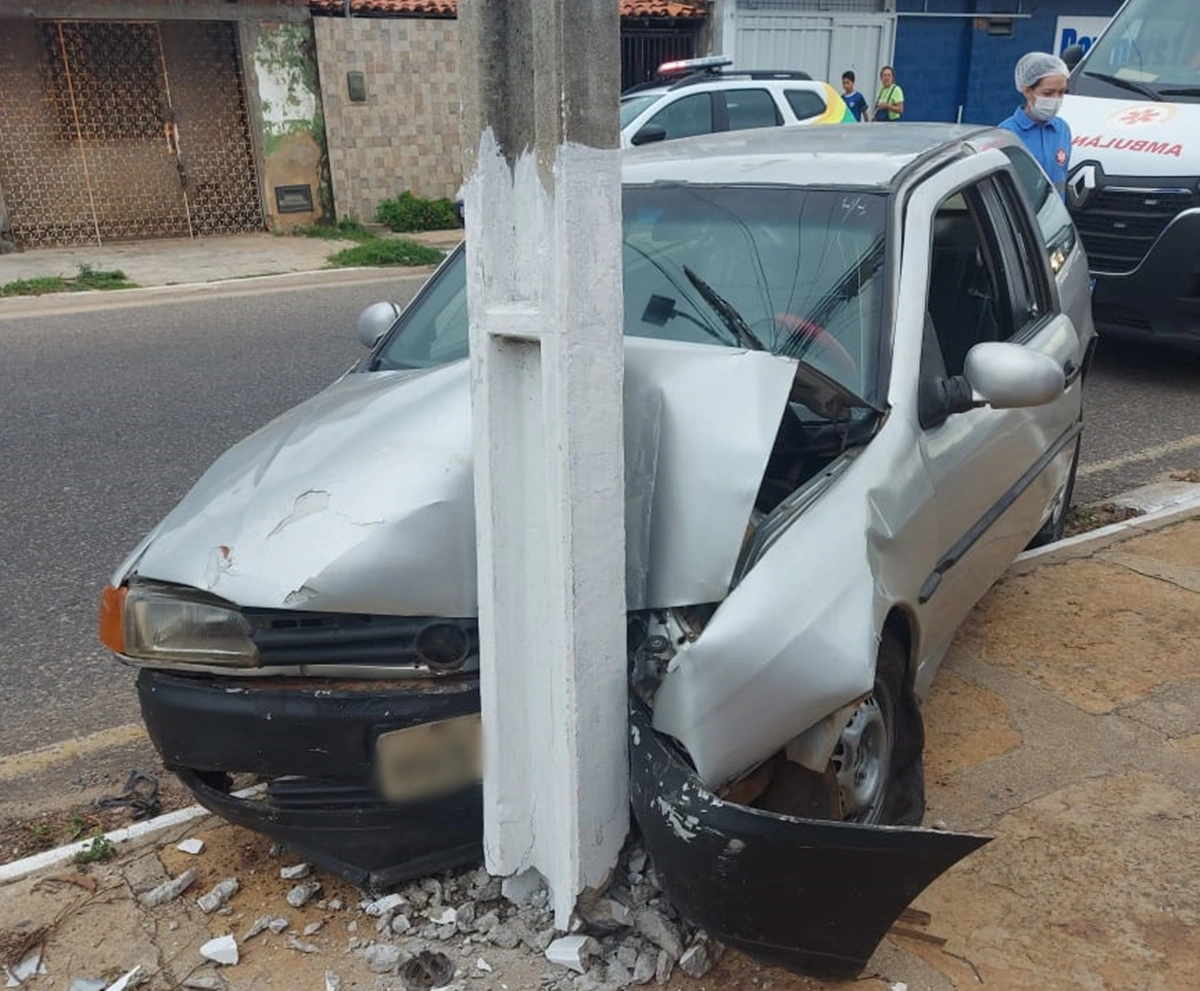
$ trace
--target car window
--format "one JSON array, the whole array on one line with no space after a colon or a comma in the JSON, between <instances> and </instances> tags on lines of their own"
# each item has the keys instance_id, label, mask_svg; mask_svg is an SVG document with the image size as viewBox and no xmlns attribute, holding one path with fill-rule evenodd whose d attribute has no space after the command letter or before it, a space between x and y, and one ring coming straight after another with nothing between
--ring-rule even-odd
<instances>
[{"instance_id":1,"label":"car window","mask_svg":"<svg viewBox=\"0 0 1200 991\"><path fill-rule=\"evenodd\" d=\"M723 91L728 120L728 129L732 131L775 126L782 124L782 119L770 93L764 89L755 88L728 90Z\"/></svg>"},{"instance_id":2,"label":"car window","mask_svg":"<svg viewBox=\"0 0 1200 991\"><path fill-rule=\"evenodd\" d=\"M984 190L1003 262L1002 269L1008 285L1008 297L1012 310L1012 339L1026 339L1050 312L1052 299L1047 274L1047 264L1038 235L1030 222L1022 196L1011 176L1003 172L995 175Z\"/></svg>"},{"instance_id":3,"label":"car window","mask_svg":"<svg viewBox=\"0 0 1200 991\"><path fill-rule=\"evenodd\" d=\"M980 186L973 186L946 198L939 206L934 216L926 310L940 350L946 376L962 374L967 352L978 342L1008 340L1013 331L1007 284L1004 279L999 244Z\"/></svg>"},{"instance_id":4,"label":"car window","mask_svg":"<svg viewBox=\"0 0 1200 991\"><path fill-rule=\"evenodd\" d=\"M712 102L710 93L699 93L686 96L675 101L657 113L648 121L648 125L656 125L664 128L667 140L711 133L713 129Z\"/></svg>"},{"instance_id":5,"label":"car window","mask_svg":"<svg viewBox=\"0 0 1200 991\"><path fill-rule=\"evenodd\" d=\"M1035 213L1045 253L1050 256L1059 251L1065 258L1075 246L1077 234L1067 207L1037 162L1025 151L1024 147L1006 146L1001 149L1012 161L1017 178Z\"/></svg>"},{"instance_id":6,"label":"car window","mask_svg":"<svg viewBox=\"0 0 1200 991\"><path fill-rule=\"evenodd\" d=\"M885 292L884 269L887 199L884 194L792 187L657 185L624 190L624 332L629 335L729 347L753 346L741 340L693 280L699 280L733 306L764 349L806 361L866 400L873 400ZM412 303L382 343L369 367L376 370L422 367L459 360L468 355L465 252L460 248Z\"/></svg>"},{"instance_id":7,"label":"car window","mask_svg":"<svg viewBox=\"0 0 1200 991\"><path fill-rule=\"evenodd\" d=\"M661 98L661 93L648 94L628 97L621 100L620 107L620 128L624 129L639 115L650 106Z\"/></svg>"},{"instance_id":8,"label":"car window","mask_svg":"<svg viewBox=\"0 0 1200 991\"><path fill-rule=\"evenodd\" d=\"M825 113L827 107L821 95L811 90L797 89L785 90L785 96L795 116L801 121Z\"/></svg>"}]
</instances>

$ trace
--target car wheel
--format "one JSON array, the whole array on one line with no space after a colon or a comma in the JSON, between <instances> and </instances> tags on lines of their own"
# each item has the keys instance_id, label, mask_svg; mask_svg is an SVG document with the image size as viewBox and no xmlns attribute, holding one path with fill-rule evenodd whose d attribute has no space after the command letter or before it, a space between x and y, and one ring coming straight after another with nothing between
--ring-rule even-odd
<instances>
[{"instance_id":1,"label":"car wheel","mask_svg":"<svg viewBox=\"0 0 1200 991\"><path fill-rule=\"evenodd\" d=\"M924 812L924 790L922 757L924 737L920 711L906 678L906 649L891 632L884 632L876 666L876 676L871 694L859 704L842 733L831 760L843 821L867 824L920 824Z\"/></svg>"},{"instance_id":2,"label":"car wheel","mask_svg":"<svg viewBox=\"0 0 1200 991\"><path fill-rule=\"evenodd\" d=\"M1075 481L1080 455L1082 436L1076 438L1071 464L1061 500L1051 516L1034 537L1029 546L1038 547L1063 539L1066 522L1071 506Z\"/></svg>"}]
</instances>

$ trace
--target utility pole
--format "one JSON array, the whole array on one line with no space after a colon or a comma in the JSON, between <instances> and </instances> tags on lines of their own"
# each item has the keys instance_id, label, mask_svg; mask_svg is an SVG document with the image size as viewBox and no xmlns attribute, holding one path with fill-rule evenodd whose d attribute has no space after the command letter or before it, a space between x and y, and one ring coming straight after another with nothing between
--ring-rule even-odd
<instances>
[{"instance_id":1,"label":"utility pole","mask_svg":"<svg viewBox=\"0 0 1200 991\"><path fill-rule=\"evenodd\" d=\"M463 132L481 656L486 867L494 875L513 875L534 867L548 880L557 927L566 929L580 891L601 884L618 855L628 829L627 696L626 691L622 405L623 376L620 166L618 146L619 24L617 0L460 0Z\"/></svg>"}]
</instances>

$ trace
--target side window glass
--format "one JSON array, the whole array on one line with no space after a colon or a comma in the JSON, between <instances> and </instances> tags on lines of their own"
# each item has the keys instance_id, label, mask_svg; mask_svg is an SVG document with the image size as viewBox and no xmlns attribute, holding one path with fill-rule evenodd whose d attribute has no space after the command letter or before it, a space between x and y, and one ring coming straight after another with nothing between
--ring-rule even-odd
<instances>
[{"instance_id":1,"label":"side window glass","mask_svg":"<svg viewBox=\"0 0 1200 991\"><path fill-rule=\"evenodd\" d=\"M827 108L825 103L819 94L810 90L785 90L785 97L797 119L803 120L823 114Z\"/></svg>"},{"instance_id":2,"label":"side window glass","mask_svg":"<svg viewBox=\"0 0 1200 991\"><path fill-rule=\"evenodd\" d=\"M712 102L709 93L697 93L678 99L653 116L648 123L664 127L667 140L711 133L713 129Z\"/></svg>"},{"instance_id":3,"label":"side window glass","mask_svg":"<svg viewBox=\"0 0 1200 991\"><path fill-rule=\"evenodd\" d=\"M1029 222L1022 198L1013 179L1009 174L1002 172L994 176L992 210L1009 286L1012 304L1013 336L1019 337L1031 330L1051 309L1052 301L1044 258L1038 235ZM1051 198L1061 201L1056 192Z\"/></svg>"},{"instance_id":4,"label":"side window glass","mask_svg":"<svg viewBox=\"0 0 1200 991\"><path fill-rule=\"evenodd\" d=\"M1060 252L1064 257L1070 253L1076 242L1076 231L1066 205L1036 161L1022 148L1009 146L1001 149L1012 161L1018 181L1036 214L1038 226L1046 254L1051 255Z\"/></svg>"},{"instance_id":5,"label":"side window glass","mask_svg":"<svg viewBox=\"0 0 1200 991\"><path fill-rule=\"evenodd\" d=\"M728 126L730 131L776 126L783 123L771 94L766 89L739 89L723 91L728 117Z\"/></svg>"},{"instance_id":6,"label":"side window glass","mask_svg":"<svg viewBox=\"0 0 1200 991\"><path fill-rule=\"evenodd\" d=\"M1008 304L1007 289L998 258L998 243L979 187L975 186L950 196L940 204L933 219L930 271L926 310L948 376L962 374L967 353L977 342L1006 340L1012 333L1011 308Z\"/></svg>"}]
</instances>

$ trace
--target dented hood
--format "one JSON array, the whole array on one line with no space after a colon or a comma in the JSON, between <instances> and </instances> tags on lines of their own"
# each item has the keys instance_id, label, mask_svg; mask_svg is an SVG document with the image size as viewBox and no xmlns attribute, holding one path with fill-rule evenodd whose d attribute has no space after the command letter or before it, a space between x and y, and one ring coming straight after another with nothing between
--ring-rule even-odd
<instances>
[{"instance_id":1,"label":"dented hood","mask_svg":"<svg viewBox=\"0 0 1200 991\"><path fill-rule=\"evenodd\" d=\"M466 360L429 370L350 374L313 398L289 411L223 454L120 568L115 584L133 574L205 590L244 606L408 615L475 616L477 612L469 368ZM756 495L797 368L793 359L721 347L629 338L626 342L625 386L627 594L629 608L661 607L720 600L727 592Z\"/></svg>"}]
</instances>

